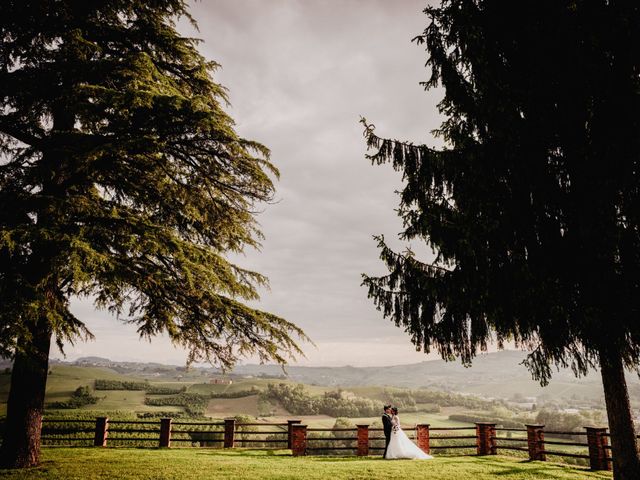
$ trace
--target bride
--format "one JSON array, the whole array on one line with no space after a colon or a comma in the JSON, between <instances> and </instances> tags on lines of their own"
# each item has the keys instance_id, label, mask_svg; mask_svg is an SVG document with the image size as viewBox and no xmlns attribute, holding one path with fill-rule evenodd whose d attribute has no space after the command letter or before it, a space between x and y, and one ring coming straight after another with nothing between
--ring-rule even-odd
<instances>
[{"instance_id":1,"label":"bride","mask_svg":"<svg viewBox=\"0 0 640 480\"><path fill-rule=\"evenodd\" d=\"M394 407L392 410L393 415L391 420L392 428L391 438L387 450L385 459L419 459L423 460L432 459L433 457L425 453L416 445L410 440L401 428L398 415L398 409Z\"/></svg>"}]
</instances>

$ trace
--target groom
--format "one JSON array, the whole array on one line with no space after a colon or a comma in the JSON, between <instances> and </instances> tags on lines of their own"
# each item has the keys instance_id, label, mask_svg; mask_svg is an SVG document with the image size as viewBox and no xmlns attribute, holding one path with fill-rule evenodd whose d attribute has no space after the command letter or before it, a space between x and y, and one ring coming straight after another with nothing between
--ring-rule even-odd
<instances>
[{"instance_id":1,"label":"groom","mask_svg":"<svg viewBox=\"0 0 640 480\"><path fill-rule=\"evenodd\" d=\"M385 405L383 408L384 412L382 416L382 421L385 439L385 447L383 455L383 458L386 458L387 449L390 441L391 433L392 429L391 416L391 405Z\"/></svg>"}]
</instances>

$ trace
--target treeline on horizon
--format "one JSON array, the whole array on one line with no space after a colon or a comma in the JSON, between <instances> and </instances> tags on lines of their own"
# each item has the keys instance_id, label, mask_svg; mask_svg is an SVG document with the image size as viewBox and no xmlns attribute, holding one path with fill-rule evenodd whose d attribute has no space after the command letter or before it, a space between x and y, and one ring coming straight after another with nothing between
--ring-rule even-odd
<instances>
[{"instance_id":1,"label":"treeline on horizon","mask_svg":"<svg viewBox=\"0 0 640 480\"><path fill-rule=\"evenodd\" d=\"M440 407L458 406L473 409L486 409L499 404L501 402L483 400L478 398L443 392L427 390L410 390L406 391L385 389L382 394L385 400L380 400L357 396L347 391L340 389L315 396L310 394L303 384L290 385L286 383L270 384L260 395L263 400L273 403L277 402L290 413L296 415L314 415L319 414L337 417L367 417L379 415L382 410L382 403L390 403L396 406L403 412L415 412L436 413L440 411Z\"/></svg>"}]
</instances>

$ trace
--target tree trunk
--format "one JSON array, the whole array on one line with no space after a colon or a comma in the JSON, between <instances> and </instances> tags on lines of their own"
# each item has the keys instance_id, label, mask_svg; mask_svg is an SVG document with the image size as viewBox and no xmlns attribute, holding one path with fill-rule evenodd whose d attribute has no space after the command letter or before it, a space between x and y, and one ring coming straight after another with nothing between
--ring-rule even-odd
<instances>
[{"instance_id":1,"label":"tree trunk","mask_svg":"<svg viewBox=\"0 0 640 480\"><path fill-rule=\"evenodd\" d=\"M47 376L48 372L48 361L51 338L51 333L44 318L40 322L45 328L34 327L32 331L32 345L27 351L16 354L11 377L11 386L7 406L7 416L5 426L4 438L0 452L0 463L7 468L22 468L36 466L39 460L40 448L41 426Z\"/></svg>"},{"instance_id":2,"label":"tree trunk","mask_svg":"<svg viewBox=\"0 0 640 480\"><path fill-rule=\"evenodd\" d=\"M58 290L59 280L56 276L53 258L58 254L56 242L41 238L34 244L26 277L33 291L34 299L41 303L40 315L32 320L23 320L30 334L18 341L22 351L16 351L12 372L10 391L7 404L7 415L3 442L0 451L0 465L9 468L23 468L35 466L39 463L42 419L44 404L52 330L47 316L48 312L60 312L66 309L62 293ZM43 152L42 162L50 169L51 177L42 183L42 197L63 198L66 193L61 186L65 179L64 166L68 159L64 144ZM52 134L73 130L75 118L64 103L52 105L51 113L53 118ZM65 213L56 209L55 203L49 202L37 211L37 227L43 230L59 224Z\"/></svg>"},{"instance_id":3,"label":"tree trunk","mask_svg":"<svg viewBox=\"0 0 640 480\"><path fill-rule=\"evenodd\" d=\"M612 456L614 480L636 480L640 478L640 461L636 445L635 431L631 411L627 386L624 374L624 368L619 354L600 351L600 364L606 403L608 420L611 436Z\"/></svg>"}]
</instances>

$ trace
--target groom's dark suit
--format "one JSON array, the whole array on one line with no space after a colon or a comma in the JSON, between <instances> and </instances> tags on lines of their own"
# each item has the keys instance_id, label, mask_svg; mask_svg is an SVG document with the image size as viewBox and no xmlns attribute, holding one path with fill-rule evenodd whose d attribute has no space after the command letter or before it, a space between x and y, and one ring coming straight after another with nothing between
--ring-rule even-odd
<instances>
[{"instance_id":1,"label":"groom's dark suit","mask_svg":"<svg viewBox=\"0 0 640 480\"><path fill-rule=\"evenodd\" d=\"M385 447L383 455L383 458L386 458L387 449L390 441L391 433L392 429L391 416L385 412L382 416L382 420L384 433L385 437Z\"/></svg>"}]
</instances>

